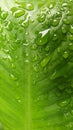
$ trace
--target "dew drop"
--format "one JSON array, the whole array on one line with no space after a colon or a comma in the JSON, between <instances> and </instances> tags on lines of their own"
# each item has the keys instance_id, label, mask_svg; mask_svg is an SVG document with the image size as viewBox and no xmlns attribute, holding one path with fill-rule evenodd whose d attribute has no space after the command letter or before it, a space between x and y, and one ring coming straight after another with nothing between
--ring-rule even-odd
<instances>
[{"instance_id":1,"label":"dew drop","mask_svg":"<svg viewBox=\"0 0 73 130\"><path fill-rule=\"evenodd\" d=\"M1 25L0 29L0 33L4 32L3 31L3 27Z\"/></svg>"},{"instance_id":2,"label":"dew drop","mask_svg":"<svg viewBox=\"0 0 73 130\"><path fill-rule=\"evenodd\" d=\"M36 43L39 45L43 45L47 44L47 43L49 40L49 36L50 32L49 34L49 29L42 31L38 33L36 40Z\"/></svg>"},{"instance_id":3,"label":"dew drop","mask_svg":"<svg viewBox=\"0 0 73 130\"><path fill-rule=\"evenodd\" d=\"M68 105L70 102L70 100L68 99L65 100L58 103L60 104L57 104L61 107L64 107Z\"/></svg>"},{"instance_id":4,"label":"dew drop","mask_svg":"<svg viewBox=\"0 0 73 130\"><path fill-rule=\"evenodd\" d=\"M26 5L26 9L30 11L34 10L34 8L33 4L29 3L27 4Z\"/></svg>"},{"instance_id":5,"label":"dew drop","mask_svg":"<svg viewBox=\"0 0 73 130\"><path fill-rule=\"evenodd\" d=\"M54 27L58 25L59 24L59 20L58 19L54 19L52 24Z\"/></svg>"},{"instance_id":6,"label":"dew drop","mask_svg":"<svg viewBox=\"0 0 73 130\"><path fill-rule=\"evenodd\" d=\"M70 31L73 35L73 26L70 27Z\"/></svg>"},{"instance_id":7,"label":"dew drop","mask_svg":"<svg viewBox=\"0 0 73 130\"><path fill-rule=\"evenodd\" d=\"M69 55L67 51L66 50L63 54L63 58L67 59Z\"/></svg>"},{"instance_id":8,"label":"dew drop","mask_svg":"<svg viewBox=\"0 0 73 130\"><path fill-rule=\"evenodd\" d=\"M4 21L7 17L8 15L8 12L2 12L1 16Z\"/></svg>"},{"instance_id":9,"label":"dew drop","mask_svg":"<svg viewBox=\"0 0 73 130\"><path fill-rule=\"evenodd\" d=\"M58 39L57 34L54 34L53 37L53 41L56 41Z\"/></svg>"},{"instance_id":10,"label":"dew drop","mask_svg":"<svg viewBox=\"0 0 73 130\"><path fill-rule=\"evenodd\" d=\"M38 49L37 48L37 45L35 43L30 47L34 50Z\"/></svg>"},{"instance_id":11,"label":"dew drop","mask_svg":"<svg viewBox=\"0 0 73 130\"><path fill-rule=\"evenodd\" d=\"M25 59L25 63L29 63L29 60L27 59Z\"/></svg>"},{"instance_id":12,"label":"dew drop","mask_svg":"<svg viewBox=\"0 0 73 130\"><path fill-rule=\"evenodd\" d=\"M16 12L18 9L18 7L12 7L11 9L12 13Z\"/></svg>"},{"instance_id":13,"label":"dew drop","mask_svg":"<svg viewBox=\"0 0 73 130\"><path fill-rule=\"evenodd\" d=\"M48 52L50 48L49 49L49 45L47 45L45 49L45 51L47 51Z\"/></svg>"},{"instance_id":14,"label":"dew drop","mask_svg":"<svg viewBox=\"0 0 73 130\"><path fill-rule=\"evenodd\" d=\"M10 78L15 81L17 80L17 76L16 78L13 74L10 74Z\"/></svg>"},{"instance_id":15,"label":"dew drop","mask_svg":"<svg viewBox=\"0 0 73 130\"><path fill-rule=\"evenodd\" d=\"M44 58L41 62L41 66L44 67L47 65L51 58L49 55L48 57Z\"/></svg>"},{"instance_id":16,"label":"dew drop","mask_svg":"<svg viewBox=\"0 0 73 130\"><path fill-rule=\"evenodd\" d=\"M64 25L62 27L62 32L63 34L67 33L67 27L68 26Z\"/></svg>"},{"instance_id":17,"label":"dew drop","mask_svg":"<svg viewBox=\"0 0 73 130\"><path fill-rule=\"evenodd\" d=\"M6 27L7 29L7 30L11 31L13 27L12 21L9 21Z\"/></svg>"},{"instance_id":18,"label":"dew drop","mask_svg":"<svg viewBox=\"0 0 73 130\"><path fill-rule=\"evenodd\" d=\"M24 15L25 13L25 11L23 10L17 10L14 15L17 19L18 18Z\"/></svg>"},{"instance_id":19,"label":"dew drop","mask_svg":"<svg viewBox=\"0 0 73 130\"><path fill-rule=\"evenodd\" d=\"M17 67L12 63L11 67L12 67L13 69Z\"/></svg>"},{"instance_id":20,"label":"dew drop","mask_svg":"<svg viewBox=\"0 0 73 130\"><path fill-rule=\"evenodd\" d=\"M40 21L40 23L45 21L46 17L47 16L43 13L36 15L38 16L37 19L39 23Z\"/></svg>"},{"instance_id":21,"label":"dew drop","mask_svg":"<svg viewBox=\"0 0 73 130\"><path fill-rule=\"evenodd\" d=\"M71 33L69 36L69 40L72 41L73 41L73 35Z\"/></svg>"},{"instance_id":22,"label":"dew drop","mask_svg":"<svg viewBox=\"0 0 73 130\"><path fill-rule=\"evenodd\" d=\"M33 68L35 72L39 72L39 68L40 70L39 65L34 65Z\"/></svg>"},{"instance_id":23,"label":"dew drop","mask_svg":"<svg viewBox=\"0 0 73 130\"><path fill-rule=\"evenodd\" d=\"M24 20L26 21L23 21L21 25L26 28L27 28L29 24L29 20Z\"/></svg>"},{"instance_id":24,"label":"dew drop","mask_svg":"<svg viewBox=\"0 0 73 130\"><path fill-rule=\"evenodd\" d=\"M63 3L62 6L63 7L67 7L69 5L67 3Z\"/></svg>"},{"instance_id":25,"label":"dew drop","mask_svg":"<svg viewBox=\"0 0 73 130\"><path fill-rule=\"evenodd\" d=\"M69 23L70 25L70 19L68 18L64 18L63 21L63 23L68 25Z\"/></svg>"}]
</instances>

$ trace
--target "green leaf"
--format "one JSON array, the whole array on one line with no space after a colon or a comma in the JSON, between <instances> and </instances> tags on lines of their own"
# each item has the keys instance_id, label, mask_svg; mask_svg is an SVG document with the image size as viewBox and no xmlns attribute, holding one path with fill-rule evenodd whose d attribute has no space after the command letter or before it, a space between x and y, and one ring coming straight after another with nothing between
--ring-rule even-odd
<instances>
[{"instance_id":1,"label":"green leaf","mask_svg":"<svg viewBox=\"0 0 73 130\"><path fill-rule=\"evenodd\" d=\"M42 1L37 0L33 1L23 0L0 0L0 130L73 130L73 0L68 1L66 0L40 0Z\"/></svg>"}]
</instances>

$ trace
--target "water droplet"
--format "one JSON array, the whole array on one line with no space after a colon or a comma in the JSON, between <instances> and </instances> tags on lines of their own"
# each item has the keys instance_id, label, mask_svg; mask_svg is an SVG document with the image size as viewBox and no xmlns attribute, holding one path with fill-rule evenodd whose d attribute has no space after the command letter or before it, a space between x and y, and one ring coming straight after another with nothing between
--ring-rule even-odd
<instances>
[{"instance_id":1,"label":"water droplet","mask_svg":"<svg viewBox=\"0 0 73 130\"><path fill-rule=\"evenodd\" d=\"M11 9L12 13L16 12L18 9L18 7L12 7Z\"/></svg>"},{"instance_id":2,"label":"water droplet","mask_svg":"<svg viewBox=\"0 0 73 130\"><path fill-rule=\"evenodd\" d=\"M33 68L35 72L39 72L39 68L40 70L39 65L34 65Z\"/></svg>"},{"instance_id":3,"label":"water droplet","mask_svg":"<svg viewBox=\"0 0 73 130\"><path fill-rule=\"evenodd\" d=\"M11 65L13 69L17 67L12 63L12 65Z\"/></svg>"},{"instance_id":4,"label":"water droplet","mask_svg":"<svg viewBox=\"0 0 73 130\"><path fill-rule=\"evenodd\" d=\"M73 26L70 27L70 31L73 35Z\"/></svg>"},{"instance_id":5,"label":"water droplet","mask_svg":"<svg viewBox=\"0 0 73 130\"><path fill-rule=\"evenodd\" d=\"M23 21L21 25L26 28L27 28L29 24L29 20L24 20L26 21Z\"/></svg>"},{"instance_id":6,"label":"water droplet","mask_svg":"<svg viewBox=\"0 0 73 130\"><path fill-rule=\"evenodd\" d=\"M1 16L4 21L7 17L8 15L8 12L2 12Z\"/></svg>"},{"instance_id":7,"label":"water droplet","mask_svg":"<svg viewBox=\"0 0 73 130\"><path fill-rule=\"evenodd\" d=\"M69 55L67 51L66 50L63 54L63 56L66 60L67 59Z\"/></svg>"},{"instance_id":8,"label":"water droplet","mask_svg":"<svg viewBox=\"0 0 73 130\"><path fill-rule=\"evenodd\" d=\"M41 32L39 32L36 39L36 43L39 45L43 45L47 44L47 43L49 40L49 33L50 35L49 30L48 28L47 30L45 30Z\"/></svg>"},{"instance_id":9,"label":"water droplet","mask_svg":"<svg viewBox=\"0 0 73 130\"><path fill-rule=\"evenodd\" d=\"M41 66L44 67L47 65L51 58L49 55L48 57L44 58L41 62Z\"/></svg>"},{"instance_id":10,"label":"water droplet","mask_svg":"<svg viewBox=\"0 0 73 130\"><path fill-rule=\"evenodd\" d=\"M69 99L65 99L64 101L59 102L59 104L57 104L61 107L64 107L68 105L70 102L70 100Z\"/></svg>"},{"instance_id":11,"label":"water droplet","mask_svg":"<svg viewBox=\"0 0 73 130\"><path fill-rule=\"evenodd\" d=\"M50 4L49 8L51 9L55 6L53 4Z\"/></svg>"},{"instance_id":12,"label":"water droplet","mask_svg":"<svg viewBox=\"0 0 73 130\"><path fill-rule=\"evenodd\" d=\"M63 23L68 25L69 23L70 25L70 19L68 18L64 18L63 21Z\"/></svg>"},{"instance_id":13,"label":"water droplet","mask_svg":"<svg viewBox=\"0 0 73 130\"><path fill-rule=\"evenodd\" d=\"M63 7L67 7L69 5L67 3L63 3L62 6Z\"/></svg>"},{"instance_id":14,"label":"water droplet","mask_svg":"<svg viewBox=\"0 0 73 130\"><path fill-rule=\"evenodd\" d=\"M38 56L36 54L32 56L32 61L37 61L38 60Z\"/></svg>"},{"instance_id":15,"label":"water droplet","mask_svg":"<svg viewBox=\"0 0 73 130\"><path fill-rule=\"evenodd\" d=\"M54 27L58 25L59 23L59 19L54 19L52 24Z\"/></svg>"},{"instance_id":16,"label":"water droplet","mask_svg":"<svg viewBox=\"0 0 73 130\"><path fill-rule=\"evenodd\" d=\"M0 33L4 32L3 31L3 27L1 25L0 29Z\"/></svg>"},{"instance_id":17,"label":"water droplet","mask_svg":"<svg viewBox=\"0 0 73 130\"><path fill-rule=\"evenodd\" d=\"M62 32L63 34L67 33L67 27L68 26L64 25L62 27Z\"/></svg>"},{"instance_id":18,"label":"water droplet","mask_svg":"<svg viewBox=\"0 0 73 130\"><path fill-rule=\"evenodd\" d=\"M15 81L17 80L17 76L16 78L13 74L10 74L10 78Z\"/></svg>"},{"instance_id":19,"label":"water droplet","mask_svg":"<svg viewBox=\"0 0 73 130\"><path fill-rule=\"evenodd\" d=\"M38 22L44 22L46 18L46 15L43 13L37 15L38 17L37 18Z\"/></svg>"},{"instance_id":20,"label":"water droplet","mask_svg":"<svg viewBox=\"0 0 73 130\"><path fill-rule=\"evenodd\" d=\"M73 41L73 35L71 33L69 36L69 40L72 41Z\"/></svg>"},{"instance_id":21,"label":"water droplet","mask_svg":"<svg viewBox=\"0 0 73 130\"><path fill-rule=\"evenodd\" d=\"M9 21L6 27L7 29L7 30L11 31L13 29L13 25L12 21Z\"/></svg>"},{"instance_id":22,"label":"water droplet","mask_svg":"<svg viewBox=\"0 0 73 130\"><path fill-rule=\"evenodd\" d=\"M34 43L35 44L31 44L33 45L31 46L33 50L36 50L37 49L37 45Z\"/></svg>"},{"instance_id":23,"label":"water droplet","mask_svg":"<svg viewBox=\"0 0 73 130\"><path fill-rule=\"evenodd\" d=\"M73 50L73 43L69 43L69 49L72 50Z\"/></svg>"},{"instance_id":24,"label":"water droplet","mask_svg":"<svg viewBox=\"0 0 73 130\"><path fill-rule=\"evenodd\" d=\"M34 8L33 4L29 3L30 4L26 4L26 9L30 11L34 10Z\"/></svg>"},{"instance_id":25,"label":"water droplet","mask_svg":"<svg viewBox=\"0 0 73 130\"><path fill-rule=\"evenodd\" d=\"M25 11L23 10L17 10L14 14L15 17L18 18L24 15L25 13Z\"/></svg>"},{"instance_id":26,"label":"water droplet","mask_svg":"<svg viewBox=\"0 0 73 130\"><path fill-rule=\"evenodd\" d=\"M56 41L58 39L57 34L54 34L53 37L53 41Z\"/></svg>"},{"instance_id":27,"label":"water droplet","mask_svg":"<svg viewBox=\"0 0 73 130\"><path fill-rule=\"evenodd\" d=\"M45 51L47 51L48 53L49 49L49 45L47 45L45 49Z\"/></svg>"},{"instance_id":28,"label":"water droplet","mask_svg":"<svg viewBox=\"0 0 73 130\"><path fill-rule=\"evenodd\" d=\"M27 59L24 60L26 61L24 62L29 63L29 60Z\"/></svg>"}]
</instances>

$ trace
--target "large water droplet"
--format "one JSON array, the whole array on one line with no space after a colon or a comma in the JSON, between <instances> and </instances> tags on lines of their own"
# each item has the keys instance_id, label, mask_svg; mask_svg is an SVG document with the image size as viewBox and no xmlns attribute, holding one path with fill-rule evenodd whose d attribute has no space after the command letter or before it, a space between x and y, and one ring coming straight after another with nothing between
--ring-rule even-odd
<instances>
[{"instance_id":1,"label":"large water droplet","mask_svg":"<svg viewBox=\"0 0 73 130\"><path fill-rule=\"evenodd\" d=\"M38 22L44 22L46 17L47 16L43 13L37 15L38 17L37 18Z\"/></svg>"},{"instance_id":2,"label":"large water droplet","mask_svg":"<svg viewBox=\"0 0 73 130\"><path fill-rule=\"evenodd\" d=\"M14 14L15 17L18 18L24 15L25 13L25 11L23 10L17 10Z\"/></svg>"},{"instance_id":3,"label":"large water droplet","mask_svg":"<svg viewBox=\"0 0 73 130\"><path fill-rule=\"evenodd\" d=\"M48 40L49 42L49 37L50 33L48 28L47 30L42 31L37 34L36 43L39 45L43 45L47 44Z\"/></svg>"}]
</instances>

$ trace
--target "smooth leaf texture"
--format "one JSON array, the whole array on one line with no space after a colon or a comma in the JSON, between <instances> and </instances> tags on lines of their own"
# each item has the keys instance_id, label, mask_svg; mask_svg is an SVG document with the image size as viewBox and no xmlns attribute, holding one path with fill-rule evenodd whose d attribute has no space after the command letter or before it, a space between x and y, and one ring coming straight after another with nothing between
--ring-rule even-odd
<instances>
[{"instance_id":1,"label":"smooth leaf texture","mask_svg":"<svg viewBox=\"0 0 73 130\"><path fill-rule=\"evenodd\" d=\"M44 0L38 1L40 0L30 0L32 1L24 0L0 0L0 58L0 130L73 130L73 0Z\"/></svg>"}]
</instances>

